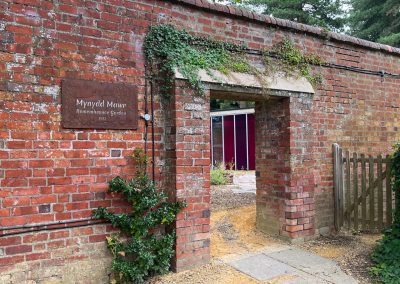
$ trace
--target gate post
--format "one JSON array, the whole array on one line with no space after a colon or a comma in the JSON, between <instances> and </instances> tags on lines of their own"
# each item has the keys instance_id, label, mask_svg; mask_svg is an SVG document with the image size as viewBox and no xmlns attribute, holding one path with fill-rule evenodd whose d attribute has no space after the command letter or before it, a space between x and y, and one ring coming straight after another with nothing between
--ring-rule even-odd
<instances>
[{"instance_id":1,"label":"gate post","mask_svg":"<svg viewBox=\"0 0 400 284\"><path fill-rule=\"evenodd\" d=\"M204 96L198 96L188 87L186 81L175 80L174 95L170 98L171 102L167 111L171 116L165 118L169 120L164 122L170 124L170 128L165 134L165 145L168 149L168 158L165 167L169 169L166 179L170 191L177 200L186 200L187 206L177 217L175 229L176 233L176 250L174 270L178 272L208 263L210 259L210 151L209 90L206 90Z\"/></svg>"},{"instance_id":2,"label":"gate post","mask_svg":"<svg viewBox=\"0 0 400 284\"><path fill-rule=\"evenodd\" d=\"M256 103L256 145L257 218L257 228L266 233L280 236L292 242L301 242L314 237L316 232L315 227L315 200L314 195L316 182L314 173L315 165L313 146L317 143L312 120L313 112L313 98L311 94L299 93L288 93L289 97L282 99Z\"/></svg>"},{"instance_id":3,"label":"gate post","mask_svg":"<svg viewBox=\"0 0 400 284\"><path fill-rule=\"evenodd\" d=\"M335 200L334 198L335 210L335 228L338 232L343 224L344 214L344 203L343 194L344 190L343 181L343 158L342 149L336 142L332 146L333 151L334 169L334 194Z\"/></svg>"}]
</instances>

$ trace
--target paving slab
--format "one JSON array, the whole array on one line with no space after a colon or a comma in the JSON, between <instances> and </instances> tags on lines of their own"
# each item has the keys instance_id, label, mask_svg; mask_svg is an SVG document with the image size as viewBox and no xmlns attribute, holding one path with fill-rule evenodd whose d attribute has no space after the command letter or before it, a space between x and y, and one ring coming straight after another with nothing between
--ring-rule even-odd
<instances>
[{"instance_id":1,"label":"paving slab","mask_svg":"<svg viewBox=\"0 0 400 284\"><path fill-rule=\"evenodd\" d=\"M285 249L273 252L263 252L267 255L277 260L290 265L299 269L307 269L321 266L326 267L331 267L337 265L334 261L300 249L290 247Z\"/></svg>"},{"instance_id":2,"label":"paving slab","mask_svg":"<svg viewBox=\"0 0 400 284\"><path fill-rule=\"evenodd\" d=\"M349 276L342 271L335 261L322 257L300 249L294 248L268 253L265 254L272 258L288 265L301 271L312 275L320 279L326 280L331 283L345 283L347 284L358 283L355 279Z\"/></svg>"},{"instance_id":3,"label":"paving slab","mask_svg":"<svg viewBox=\"0 0 400 284\"><path fill-rule=\"evenodd\" d=\"M234 175L233 179L233 183L236 187L232 188L233 192L238 193L255 193L256 191L256 179L255 174L254 172L251 172L247 173Z\"/></svg>"},{"instance_id":4,"label":"paving slab","mask_svg":"<svg viewBox=\"0 0 400 284\"><path fill-rule=\"evenodd\" d=\"M286 281L282 281L277 283L284 284L328 284L331 282L327 282L323 280L314 278L309 276L302 276L296 275L296 276Z\"/></svg>"},{"instance_id":5,"label":"paving slab","mask_svg":"<svg viewBox=\"0 0 400 284\"><path fill-rule=\"evenodd\" d=\"M255 279L262 281L270 280L275 283L275 279L280 279L278 283L287 284L323 284L327 283L344 284L352 284L358 283L355 279L350 276L346 275L334 261L299 249L283 245L274 245L276 246L266 248L254 254L248 254L234 260L227 260L227 263L241 272L246 274Z\"/></svg>"},{"instance_id":6,"label":"paving slab","mask_svg":"<svg viewBox=\"0 0 400 284\"><path fill-rule=\"evenodd\" d=\"M275 260L261 253L259 254L253 255L246 258L235 261L230 263L231 266L244 273L258 280L262 281L270 279L293 272L293 268L281 262Z\"/></svg>"}]
</instances>

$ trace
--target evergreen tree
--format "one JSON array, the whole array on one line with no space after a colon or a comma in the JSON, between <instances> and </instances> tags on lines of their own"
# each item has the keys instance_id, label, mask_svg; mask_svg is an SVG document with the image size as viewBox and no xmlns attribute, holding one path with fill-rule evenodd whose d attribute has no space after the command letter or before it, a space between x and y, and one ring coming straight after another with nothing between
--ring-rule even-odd
<instances>
[{"instance_id":1,"label":"evergreen tree","mask_svg":"<svg viewBox=\"0 0 400 284\"><path fill-rule=\"evenodd\" d=\"M353 8L350 14L349 22L350 32L354 36L373 41L379 42L396 46L400 46L400 2L397 0L383 0L379 1L373 0L352 0L351 3Z\"/></svg>"},{"instance_id":2,"label":"evergreen tree","mask_svg":"<svg viewBox=\"0 0 400 284\"><path fill-rule=\"evenodd\" d=\"M323 27L331 30L338 31L342 31L345 21L345 14L342 8L342 0L288 0L284 1L280 0L241 0L242 5L252 6L261 9L262 13L279 18L286 19L310 25Z\"/></svg>"}]
</instances>

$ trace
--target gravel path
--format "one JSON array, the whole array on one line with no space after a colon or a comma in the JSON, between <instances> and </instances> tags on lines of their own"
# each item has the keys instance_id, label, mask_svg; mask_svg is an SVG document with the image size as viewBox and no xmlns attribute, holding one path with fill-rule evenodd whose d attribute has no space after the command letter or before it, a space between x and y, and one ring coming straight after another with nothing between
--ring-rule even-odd
<instances>
[{"instance_id":1,"label":"gravel path","mask_svg":"<svg viewBox=\"0 0 400 284\"><path fill-rule=\"evenodd\" d=\"M238 208L246 205L255 204L256 198L256 193L234 193L231 186L212 186L211 191L211 211L215 211Z\"/></svg>"}]
</instances>

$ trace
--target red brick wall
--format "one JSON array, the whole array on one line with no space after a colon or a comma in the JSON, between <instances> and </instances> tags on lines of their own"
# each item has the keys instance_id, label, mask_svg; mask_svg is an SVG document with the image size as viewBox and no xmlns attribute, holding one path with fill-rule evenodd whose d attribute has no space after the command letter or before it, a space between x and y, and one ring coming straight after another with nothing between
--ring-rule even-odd
<instances>
[{"instance_id":1,"label":"red brick wall","mask_svg":"<svg viewBox=\"0 0 400 284\"><path fill-rule=\"evenodd\" d=\"M99 1L62 0L58 1L34 0L25 1L8 0L0 2L0 227L28 225L79 219L90 217L92 209L100 205L121 208L124 203L104 193L109 179L118 174L126 176L134 173L128 158L134 148L144 146L144 124L141 120L137 131L66 130L60 127L60 83L63 78L87 79L108 82L123 82L139 86L139 112L144 113L144 61L142 47L144 35L149 26L161 23L170 23L194 33L232 42L243 42L252 48L266 48L288 36L306 53L314 52L330 63L393 73L399 72L399 51L363 43L363 47L341 41L339 36L331 35L336 40L315 36L316 29L302 26L302 31L291 29L294 25L264 17L221 8L223 12L210 11L203 1L189 1L206 7L200 8L175 1L129 0L117 1L111 0ZM331 143L337 142L347 149L370 153L388 153L393 143L399 139L399 80L332 68L318 67L317 71L322 73L327 80L312 98L312 105L304 121L311 132L304 138L299 137L293 148L307 149L304 155L298 155L299 159L291 178L294 182L288 185L289 191L306 188L315 201L315 229L333 227ZM178 221L178 243L185 235L191 240L178 247L183 267L191 267L190 249L202 251L201 263L207 260L207 222L208 176L205 163L208 147L203 139L202 157L177 157L183 153L165 145L189 145L195 141L185 141L186 136L178 119L165 128L162 119L163 112L161 102L158 97L155 105L157 118L155 127L157 179L164 173L176 176L176 180L165 186L173 191L173 182L183 197L191 198L186 214L190 219ZM13 256L17 262L25 261L28 254L41 252L32 247L32 251L9 254L12 249L4 248L5 254L0 257L1 269L10 268L9 262L1 260ZM200 178L201 170L206 175L194 185L187 181L183 169ZM176 126L176 140L169 141L169 131ZM208 113L207 108L199 110L184 110L185 113ZM180 118L179 108L166 117ZM285 220L289 229L300 224ZM313 211L311 205L302 207L301 212ZM303 170L307 173L305 184L301 183ZM313 163L306 162L306 154L313 158ZM182 107L179 101L175 101L174 107ZM192 196L192 186L198 187ZM201 217L192 212L203 212ZM198 153L192 149L189 155Z\"/></svg>"},{"instance_id":2,"label":"red brick wall","mask_svg":"<svg viewBox=\"0 0 400 284\"><path fill-rule=\"evenodd\" d=\"M257 225L260 230L274 234L278 234L285 231L285 200L287 197L284 193L286 187L290 187L290 151L289 147L290 139L289 127L290 121L290 98L285 98L282 100L276 100L267 102L257 102L255 113L256 124L256 159L257 201Z\"/></svg>"},{"instance_id":3,"label":"red brick wall","mask_svg":"<svg viewBox=\"0 0 400 284\"><path fill-rule=\"evenodd\" d=\"M176 157L173 172L175 179L175 184L167 189L174 191L176 197L181 200L186 200L188 205L183 212L177 216L176 227L177 240L176 243L176 254L175 269L178 271L196 266L197 265L207 263L210 257L210 148L209 114L210 110L208 91L203 97L194 96L193 91L187 88L185 82L181 81L176 81L175 93L171 110L173 114L172 120L176 122L168 136L172 136L175 141L174 148Z\"/></svg>"},{"instance_id":4,"label":"red brick wall","mask_svg":"<svg viewBox=\"0 0 400 284\"><path fill-rule=\"evenodd\" d=\"M76 283L108 283L110 274L111 260L110 255L103 243L106 235L113 231L110 225L99 224L88 227L76 227L65 229L45 230L37 232L13 235L0 238L0 283L27 283L24 281L34 280L39 282Z\"/></svg>"},{"instance_id":5,"label":"red brick wall","mask_svg":"<svg viewBox=\"0 0 400 284\"><path fill-rule=\"evenodd\" d=\"M316 163L312 150L316 143L316 138L313 134L314 130L311 118L312 114L313 94L299 94L280 91L279 96L264 102L257 102L255 114L257 131L256 136L257 196L257 227L264 232L293 239L306 239L315 235L315 208L314 189L315 185L313 169Z\"/></svg>"}]
</instances>

